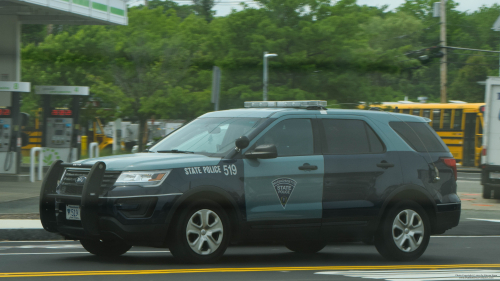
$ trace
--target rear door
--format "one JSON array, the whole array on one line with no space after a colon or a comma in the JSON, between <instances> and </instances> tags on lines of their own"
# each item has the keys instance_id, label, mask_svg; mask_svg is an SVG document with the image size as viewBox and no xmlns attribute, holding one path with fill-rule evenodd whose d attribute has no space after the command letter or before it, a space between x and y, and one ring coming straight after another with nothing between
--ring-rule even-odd
<instances>
[{"instance_id":1,"label":"rear door","mask_svg":"<svg viewBox=\"0 0 500 281\"><path fill-rule=\"evenodd\" d=\"M381 206L383 195L388 189L395 188L402 182L402 175L400 161L397 152L388 150L387 142L382 141L380 130L368 119L360 116L332 117L328 116L321 118L322 145L325 162L325 173L323 195L323 229L326 235L340 227L349 225L366 226L369 221L377 216Z\"/></svg>"}]
</instances>

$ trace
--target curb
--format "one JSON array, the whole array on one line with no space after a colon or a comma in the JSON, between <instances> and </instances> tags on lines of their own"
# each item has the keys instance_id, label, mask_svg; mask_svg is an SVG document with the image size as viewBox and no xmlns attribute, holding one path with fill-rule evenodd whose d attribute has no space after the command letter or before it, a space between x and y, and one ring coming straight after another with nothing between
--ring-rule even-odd
<instances>
[{"instance_id":1,"label":"curb","mask_svg":"<svg viewBox=\"0 0 500 281\"><path fill-rule=\"evenodd\" d=\"M43 229L0 229L0 240L15 241L37 241L60 240L65 240L64 237L58 234L48 232Z\"/></svg>"},{"instance_id":2,"label":"curb","mask_svg":"<svg viewBox=\"0 0 500 281\"><path fill-rule=\"evenodd\" d=\"M17 241L28 241L51 240L64 240L64 237L58 234L49 232L44 229L43 228L39 219L0 219L0 240Z\"/></svg>"}]
</instances>

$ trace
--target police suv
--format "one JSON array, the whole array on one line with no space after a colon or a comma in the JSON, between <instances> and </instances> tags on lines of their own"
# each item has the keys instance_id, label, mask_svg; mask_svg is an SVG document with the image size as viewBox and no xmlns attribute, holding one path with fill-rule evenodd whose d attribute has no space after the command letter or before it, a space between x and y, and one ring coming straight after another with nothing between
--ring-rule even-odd
<instances>
[{"instance_id":1,"label":"police suv","mask_svg":"<svg viewBox=\"0 0 500 281\"><path fill-rule=\"evenodd\" d=\"M455 159L441 140L422 117L384 112L357 110L327 110L325 101L280 101L276 102L245 102L245 108L207 113L182 127L142 153L97 158L68 163L54 162L43 182L40 200L40 213L42 224L47 231L60 233L68 239L79 240L85 249L98 256L116 256L124 254L133 246L167 247L176 258L193 263L211 262L222 256L229 244L263 241L278 241L294 252L311 253L318 252L330 242L372 240L380 254L390 260L413 260L422 255L429 243L430 235L443 233L459 223L461 204L457 192Z\"/></svg>"}]
</instances>

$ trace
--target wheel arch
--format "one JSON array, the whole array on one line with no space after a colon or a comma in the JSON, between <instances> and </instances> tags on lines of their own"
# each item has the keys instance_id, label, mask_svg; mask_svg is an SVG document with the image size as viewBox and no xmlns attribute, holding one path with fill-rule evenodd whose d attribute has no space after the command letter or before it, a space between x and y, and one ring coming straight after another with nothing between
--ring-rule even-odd
<instances>
[{"instance_id":1,"label":"wheel arch","mask_svg":"<svg viewBox=\"0 0 500 281\"><path fill-rule=\"evenodd\" d=\"M165 244L169 244L170 231L174 228L170 227L176 223L176 219L183 208L197 200L206 199L216 202L227 212L230 222L232 237L231 241L239 240L241 233L240 234L243 218L243 217L234 198L232 198L228 192L221 188L216 186L201 186L192 189L186 192L175 202L167 216L166 222L165 223L167 227L167 232Z\"/></svg>"},{"instance_id":2,"label":"wheel arch","mask_svg":"<svg viewBox=\"0 0 500 281\"><path fill-rule=\"evenodd\" d=\"M431 235L437 229L436 226L437 207L434 201L430 195L426 190L421 187L415 186L403 186L393 191L387 196L382 205L381 212L377 220L377 226L383 221L384 217L392 207L398 202L404 200L410 200L415 202L421 206L425 211L430 221L431 227Z\"/></svg>"}]
</instances>

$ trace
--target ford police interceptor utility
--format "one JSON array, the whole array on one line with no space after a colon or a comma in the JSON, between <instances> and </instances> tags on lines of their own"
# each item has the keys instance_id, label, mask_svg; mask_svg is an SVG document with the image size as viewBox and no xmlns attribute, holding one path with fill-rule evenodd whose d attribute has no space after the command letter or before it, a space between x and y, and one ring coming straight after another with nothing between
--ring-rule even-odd
<instances>
[{"instance_id":1,"label":"ford police interceptor utility","mask_svg":"<svg viewBox=\"0 0 500 281\"><path fill-rule=\"evenodd\" d=\"M186 262L212 262L221 256L230 244L260 241L280 241L293 252L316 253L333 241L358 241L372 238L379 253L389 260L413 260L422 255L428 245L431 234L438 234L458 225L461 205L457 192L455 161L445 145L422 117L384 112L356 110L326 110L326 101L294 101L290 102L245 102L245 108L207 113L174 132L143 153L96 158L70 163L54 162L43 182L40 200L40 213L42 224L47 231L60 233L68 239L79 240L85 249L98 256L116 256L124 254L133 246L168 247L174 256Z\"/></svg>"}]
</instances>

